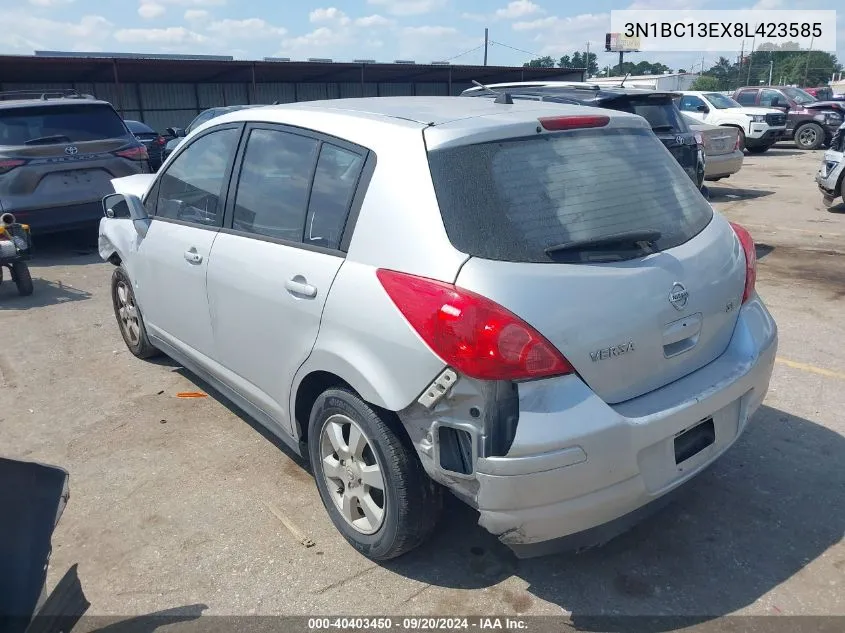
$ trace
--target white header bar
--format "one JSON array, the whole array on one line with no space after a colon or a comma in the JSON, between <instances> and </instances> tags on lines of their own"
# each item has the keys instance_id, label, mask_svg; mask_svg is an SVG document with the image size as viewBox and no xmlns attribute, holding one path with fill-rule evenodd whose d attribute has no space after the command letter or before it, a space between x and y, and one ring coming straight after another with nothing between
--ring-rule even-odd
<instances>
[{"instance_id":1,"label":"white header bar","mask_svg":"<svg viewBox=\"0 0 845 633\"><path fill-rule=\"evenodd\" d=\"M753 42L755 51L763 44L773 44L784 50L815 50L836 52L836 10L747 10L611 10L611 32L622 38L639 40L639 50L671 52L684 51L715 52L741 49L744 41L745 50L750 51Z\"/></svg>"}]
</instances>

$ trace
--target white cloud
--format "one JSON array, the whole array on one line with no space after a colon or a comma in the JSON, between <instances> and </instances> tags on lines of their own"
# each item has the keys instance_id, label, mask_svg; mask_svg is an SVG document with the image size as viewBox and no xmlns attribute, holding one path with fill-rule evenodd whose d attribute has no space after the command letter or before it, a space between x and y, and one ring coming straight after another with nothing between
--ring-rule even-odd
<instances>
[{"instance_id":1,"label":"white cloud","mask_svg":"<svg viewBox=\"0 0 845 633\"><path fill-rule=\"evenodd\" d=\"M394 21L377 14L367 16L355 19L354 23L356 26L367 27L384 27L394 25Z\"/></svg>"},{"instance_id":2,"label":"white cloud","mask_svg":"<svg viewBox=\"0 0 845 633\"><path fill-rule=\"evenodd\" d=\"M504 8L496 10L495 17L506 19L516 19L535 14L541 14L546 12L541 7L530 0L515 0L508 3L508 5Z\"/></svg>"},{"instance_id":3,"label":"white cloud","mask_svg":"<svg viewBox=\"0 0 845 633\"><path fill-rule=\"evenodd\" d=\"M532 44L524 46L529 49L534 50L539 54L556 56L566 54L571 54L573 50L583 46L589 41L596 45L596 51L600 50L598 44L604 42L604 35L610 22L609 12L599 14L583 14L569 17L549 16L528 21L518 21L511 26L515 31L532 35Z\"/></svg>"},{"instance_id":4,"label":"white cloud","mask_svg":"<svg viewBox=\"0 0 845 633\"><path fill-rule=\"evenodd\" d=\"M41 7L54 7L69 4L76 0L28 0L30 4Z\"/></svg>"},{"instance_id":5,"label":"white cloud","mask_svg":"<svg viewBox=\"0 0 845 633\"><path fill-rule=\"evenodd\" d=\"M0 32L6 34L0 41L0 50L4 51L29 54L38 49L71 49L78 50L82 44L88 50L98 47L109 37L113 25L104 17L97 15L87 15L74 22L64 22L42 17L35 17L26 10L0 11Z\"/></svg>"},{"instance_id":6,"label":"white cloud","mask_svg":"<svg viewBox=\"0 0 845 633\"><path fill-rule=\"evenodd\" d=\"M313 23L323 23L334 22L343 25L349 24L350 20L344 12L334 7L327 8L319 8L309 13L309 21Z\"/></svg>"},{"instance_id":7,"label":"white cloud","mask_svg":"<svg viewBox=\"0 0 845 633\"><path fill-rule=\"evenodd\" d=\"M782 0L760 0L751 8L757 10L766 10L779 9L786 8Z\"/></svg>"},{"instance_id":8,"label":"white cloud","mask_svg":"<svg viewBox=\"0 0 845 633\"><path fill-rule=\"evenodd\" d=\"M197 22L209 19L210 15L208 11L200 9L187 9L184 14L184 19L189 22Z\"/></svg>"},{"instance_id":9,"label":"white cloud","mask_svg":"<svg viewBox=\"0 0 845 633\"><path fill-rule=\"evenodd\" d=\"M133 44L154 44L163 46L197 44L201 44L208 41L207 37L183 27L171 27L167 28L153 29L148 28L138 29L121 29L115 32L114 37L118 42Z\"/></svg>"},{"instance_id":10,"label":"white cloud","mask_svg":"<svg viewBox=\"0 0 845 633\"><path fill-rule=\"evenodd\" d=\"M406 27L403 29L403 33L410 36L441 37L451 35L456 35L460 32L456 28L443 26L420 26L418 27Z\"/></svg>"},{"instance_id":11,"label":"white cloud","mask_svg":"<svg viewBox=\"0 0 845 633\"><path fill-rule=\"evenodd\" d=\"M241 20L226 19L213 22L209 25L207 30L217 36L223 39L254 39L284 36L288 31L284 28L274 26L259 18L249 18Z\"/></svg>"},{"instance_id":12,"label":"white cloud","mask_svg":"<svg viewBox=\"0 0 845 633\"><path fill-rule=\"evenodd\" d=\"M160 4L149 2L151 3L142 3L138 9L138 15L145 19L153 19L161 16L166 13L166 8Z\"/></svg>"},{"instance_id":13,"label":"white cloud","mask_svg":"<svg viewBox=\"0 0 845 633\"><path fill-rule=\"evenodd\" d=\"M447 0L367 0L369 4L383 6L388 13L399 16L420 15L432 12L444 6Z\"/></svg>"}]
</instances>

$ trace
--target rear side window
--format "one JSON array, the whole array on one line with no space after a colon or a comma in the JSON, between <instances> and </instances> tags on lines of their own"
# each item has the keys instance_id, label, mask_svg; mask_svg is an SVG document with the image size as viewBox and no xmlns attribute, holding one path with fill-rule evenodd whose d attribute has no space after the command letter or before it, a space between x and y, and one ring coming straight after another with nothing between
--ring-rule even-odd
<instances>
[{"instance_id":1,"label":"rear side window","mask_svg":"<svg viewBox=\"0 0 845 633\"><path fill-rule=\"evenodd\" d=\"M657 131L678 132L688 132L688 127L682 120L676 107L671 99L665 98L663 99L624 99L611 102L608 107L618 110L636 114L646 119L653 129Z\"/></svg>"},{"instance_id":2,"label":"rear side window","mask_svg":"<svg viewBox=\"0 0 845 633\"><path fill-rule=\"evenodd\" d=\"M712 210L689 177L652 133L644 129L588 129L435 150L428 154L433 181L448 238L457 249L472 256L513 262L572 263L590 260L594 254L576 250L546 253L547 248L587 240L597 240L625 232L659 231L661 236L650 247L660 251L682 244L698 234L712 219ZM643 256L643 252L628 248L615 254L616 260Z\"/></svg>"},{"instance_id":3,"label":"rear side window","mask_svg":"<svg viewBox=\"0 0 845 633\"><path fill-rule=\"evenodd\" d=\"M746 90L741 92L740 92L736 99L741 105L749 106L753 106L755 104L757 91L755 90Z\"/></svg>"},{"instance_id":4,"label":"rear side window","mask_svg":"<svg viewBox=\"0 0 845 633\"><path fill-rule=\"evenodd\" d=\"M114 109L107 105L93 104L69 104L63 105L38 106L8 109L0 109L0 144L7 145L47 144L52 143L74 143L124 137L128 134L126 127Z\"/></svg>"},{"instance_id":5,"label":"rear side window","mask_svg":"<svg viewBox=\"0 0 845 633\"><path fill-rule=\"evenodd\" d=\"M362 155L334 145L324 143L321 148L310 199L304 242L338 250L346 223L348 211L360 177L364 159Z\"/></svg>"},{"instance_id":6,"label":"rear side window","mask_svg":"<svg viewBox=\"0 0 845 633\"><path fill-rule=\"evenodd\" d=\"M250 134L246 148L237 189L232 229L279 239L301 242L305 225L311 179L320 142L312 138L276 130L254 129Z\"/></svg>"}]
</instances>

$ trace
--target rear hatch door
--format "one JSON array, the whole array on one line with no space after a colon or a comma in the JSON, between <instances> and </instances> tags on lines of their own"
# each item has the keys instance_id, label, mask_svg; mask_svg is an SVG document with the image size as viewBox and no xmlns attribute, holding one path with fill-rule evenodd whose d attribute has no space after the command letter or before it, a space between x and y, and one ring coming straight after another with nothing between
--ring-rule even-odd
<instances>
[{"instance_id":1,"label":"rear hatch door","mask_svg":"<svg viewBox=\"0 0 845 633\"><path fill-rule=\"evenodd\" d=\"M60 195L70 203L81 199L95 199L104 191L110 190L110 179L139 172L135 162L116 156L115 152L137 145L137 141L111 106L103 103L66 103L62 102L0 110L0 152L5 160L19 160L24 162L5 177L2 189L6 195L17 196L32 195L35 202L50 204L50 199Z\"/></svg>"},{"instance_id":2,"label":"rear hatch door","mask_svg":"<svg viewBox=\"0 0 845 633\"><path fill-rule=\"evenodd\" d=\"M707 364L723 353L732 336L744 287L744 253L729 224L712 209L689 178L647 128L614 127L614 118L608 127L560 132L430 150L429 161L445 227L452 245L471 256L458 275L457 285L491 298L536 328L567 357L584 381L607 403L621 402L663 386ZM602 245L602 240L619 235L633 236Z\"/></svg>"}]
</instances>

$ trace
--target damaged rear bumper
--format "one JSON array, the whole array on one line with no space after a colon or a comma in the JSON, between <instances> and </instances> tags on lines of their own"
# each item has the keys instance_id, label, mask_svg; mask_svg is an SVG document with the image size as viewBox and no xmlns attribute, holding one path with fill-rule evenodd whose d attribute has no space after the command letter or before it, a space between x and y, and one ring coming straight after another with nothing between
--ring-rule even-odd
<instances>
[{"instance_id":1,"label":"damaged rear bumper","mask_svg":"<svg viewBox=\"0 0 845 633\"><path fill-rule=\"evenodd\" d=\"M656 391L617 405L606 405L575 375L519 385L519 421L512 446L504 457L477 457L474 475L478 487L473 500L480 513L479 524L495 534L521 558L604 543L672 500L675 491L721 456L740 436L751 414L760 406L767 390L777 348L777 327L766 309L756 296L742 307L732 340L721 357L695 372ZM676 436L711 419L714 435L710 444L676 464Z\"/></svg>"}]
</instances>

